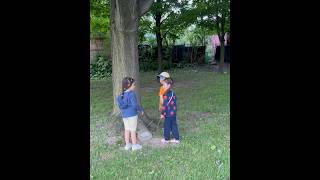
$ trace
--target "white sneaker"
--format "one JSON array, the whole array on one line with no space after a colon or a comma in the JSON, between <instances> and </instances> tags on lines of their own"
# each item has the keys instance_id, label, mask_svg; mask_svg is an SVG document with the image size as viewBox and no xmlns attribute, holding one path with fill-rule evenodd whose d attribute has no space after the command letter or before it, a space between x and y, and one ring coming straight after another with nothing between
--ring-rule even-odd
<instances>
[{"instance_id":1,"label":"white sneaker","mask_svg":"<svg viewBox=\"0 0 320 180\"><path fill-rule=\"evenodd\" d=\"M175 139L170 140L171 143L175 143L176 144L180 143L180 141Z\"/></svg>"},{"instance_id":2,"label":"white sneaker","mask_svg":"<svg viewBox=\"0 0 320 180\"><path fill-rule=\"evenodd\" d=\"M138 150L142 148L142 146L138 144L134 144L133 146L132 144L132 149L133 151Z\"/></svg>"},{"instance_id":3,"label":"white sneaker","mask_svg":"<svg viewBox=\"0 0 320 180\"><path fill-rule=\"evenodd\" d=\"M129 143L125 145L124 149L126 150L130 150L132 146L132 145L133 144Z\"/></svg>"},{"instance_id":4,"label":"white sneaker","mask_svg":"<svg viewBox=\"0 0 320 180\"><path fill-rule=\"evenodd\" d=\"M166 144L170 142L169 140L165 140L164 137L162 140L161 138L161 143L164 144Z\"/></svg>"}]
</instances>

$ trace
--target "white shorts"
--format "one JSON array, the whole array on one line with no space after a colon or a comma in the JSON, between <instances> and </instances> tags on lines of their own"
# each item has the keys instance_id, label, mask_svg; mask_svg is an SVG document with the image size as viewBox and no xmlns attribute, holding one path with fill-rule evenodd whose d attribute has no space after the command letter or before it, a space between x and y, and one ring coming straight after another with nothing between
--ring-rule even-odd
<instances>
[{"instance_id":1,"label":"white shorts","mask_svg":"<svg viewBox=\"0 0 320 180\"><path fill-rule=\"evenodd\" d=\"M137 121L138 117L137 115L135 116L124 118L123 119L125 130L134 131L136 131L137 127Z\"/></svg>"}]
</instances>

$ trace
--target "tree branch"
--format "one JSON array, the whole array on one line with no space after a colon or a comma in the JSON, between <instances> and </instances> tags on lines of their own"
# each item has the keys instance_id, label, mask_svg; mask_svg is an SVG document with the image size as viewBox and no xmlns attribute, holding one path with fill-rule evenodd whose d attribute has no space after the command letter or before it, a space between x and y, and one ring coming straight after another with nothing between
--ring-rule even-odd
<instances>
[{"instance_id":1,"label":"tree branch","mask_svg":"<svg viewBox=\"0 0 320 180\"><path fill-rule=\"evenodd\" d=\"M153 2L153 0L138 0L139 15L140 17L144 15L149 9L151 6Z\"/></svg>"},{"instance_id":2,"label":"tree branch","mask_svg":"<svg viewBox=\"0 0 320 180\"><path fill-rule=\"evenodd\" d=\"M174 12L170 12L167 16L167 17L163 19L160 23L160 24L164 24L162 23L169 18L173 13L174 15Z\"/></svg>"}]
</instances>

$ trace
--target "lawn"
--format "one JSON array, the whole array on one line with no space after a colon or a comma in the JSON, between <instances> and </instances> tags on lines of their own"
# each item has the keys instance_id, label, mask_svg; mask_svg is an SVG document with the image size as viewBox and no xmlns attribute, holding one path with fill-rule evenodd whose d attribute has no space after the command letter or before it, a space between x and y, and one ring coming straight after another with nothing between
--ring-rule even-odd
<instances>
[{"instance_id":1,"label":"lawn","mask_svg":"<svg viewBox=\"0 0 320 180\"><path fill-rule=\"evenodd\" d=\"M230 167L230 74L220 74L201 68L195 69L189 69L169 71L175 82L174 91L176 91L178 107L177 118L181 140L180 145L170 145L161 148L147 145L144 145L142 150L134 152L119 150L123 145L121 141L118 141L112 145L107 144L107 134L108 130L107 125L113 104L112 99L112 79L98 80L91 80L90 95L90 146L90 175L91 179L200 179L207 179L222 180L229 179ZM159 84L155 79L156 72L141 72L140 76L142 100L142 106L151 118L156 118L160 115L157 113L158 101L158 92ZM152 135L161 139L161 128Z\"/></svg>"}]
</instances>

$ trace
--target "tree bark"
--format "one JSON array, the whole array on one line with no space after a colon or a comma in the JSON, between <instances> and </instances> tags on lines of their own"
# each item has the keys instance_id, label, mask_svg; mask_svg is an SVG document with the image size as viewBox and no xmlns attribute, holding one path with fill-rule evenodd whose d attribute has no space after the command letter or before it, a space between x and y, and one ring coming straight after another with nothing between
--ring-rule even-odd
<instances>
[{"instance_id":1,"label":"tree bark","mask_svg":"<svg viewBox=\"0 0 320 180\"><path fill-rule=\"evenodd\" d=\"M220 40L220 57L219 68L219 72L222 73L224 72L224 56L225 52L224 43L224 35L221 35ZM222 40L221 38L222 36Z\"/></svg>"},{"instance_id":2,"label":"tree bark","mask_svg":"<svg viewBox=\"0 0 320 180\"><path fill-rule=\"evenodd\" d=\"M168 64L170 71L172 67L172 62L173 50L173 46L171 46L171 49L168 45L167 47L170 52L169 57L170 55Z\"/></svg>"},{"instance_id":3,"label":"tree bark","mask_svg":"<svg viewBox=\"0 0 320 180\"><path fill-rule=\"evenodd\" d=\"M127 76L133 77L136 81L136 92L139 105L140 105L140 89L139 74L138 51L138 26L139 18L149 9L152 4L153 0L111 0L110 5L110 20L111 42L112 69L113 91L113 103L114 103L112 115L115 116L120 116L120 111L116 103L116 97L121 93L122 85L122 79ZM139 119L139 124L141 124Z\"/></svg>"},{"instance_id":4,"label":"tree bark","mask_svg":"<svg viewBox=\"0 0 320 180\"><path fill-rule=\"evenodd\" d=\"M161 26L161 13L159 12L157 12L155 16L156 26L156 35L157 43L158 65L158 71L161 72L162 72L163 68L162 67L162 40L160 28ZM157 3L159 2L158 0Z\"/></svg>"},{"instance_id":5,"label":"tree bark","mask_svg":"<svg viewBox=\"0 0 320 180\"><path fill-rule=\"evenodd\" d=\"M224 57L225 51L224 44L225 40L224 36L225 36L224 28L225 22L225 17L223 13L222 16L220 19L220 26L221 24L219 37L220 43L220 59L219 68L219 72L222 73L224 72Z\"/></svg>"}]
</instances>

